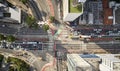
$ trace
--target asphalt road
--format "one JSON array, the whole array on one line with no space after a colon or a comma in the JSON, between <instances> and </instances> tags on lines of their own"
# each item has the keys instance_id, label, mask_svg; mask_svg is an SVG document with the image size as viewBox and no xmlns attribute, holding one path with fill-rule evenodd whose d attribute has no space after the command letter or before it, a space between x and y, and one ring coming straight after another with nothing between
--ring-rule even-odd
<instances>
[{"instance_id":1,"label":"asphalt road","mask_svg":"<svg viewBox=\"0 0 120 71\"><path fill-rule=\"evenodd\" d=\"M41 12L39 8L38 7L37 3L33 0L29 0L28 3L30 7L31 8L33 13L35 17L38 21L43 21Z\"/></svg>"},{"instance_id":2,"label":"asphalt road","mask_svg":"<svg viewBox=\"0 0 120 71\"><path fill-rule=\"evenodd\" d=\"M120 30L119 26L101 26L103 25L98 26L92 25L94 26L90 25L84 25L76 26L72 23L74 25L74 29L73 33L75 33L75 31L76 31L82 35L85 35L94 36L92 37L97 36L103 35L104 37L108 36L106 37L119 37L120 35ZM71 26L72 26L72 25L71 24ZM112 33L113 33L113 34L112 35Z\"/></svg>"},{"instance_id":3,"label":"asphalt road","mask_svg":"<svg viewBox=\"0 0 120 71\"><path fill-rule=\"evenodd\" d=\"M93 49L94 50L95 49L99 49L97 50L101 49L110 50L116 50L114 51L120 50L119 46L120 48L120 42L113 42L115 41L111 42L105 42L101 41L103 42L99 42L93 43L95 42L91 43L79 44L56 44L57 50L61 52L67 52L69 48L70 49L75 50L73 49L77 50L81 50L82 48ZM117 51L116 53L118 53Z\"/></svg>"},{"instance_id":4,"label":"asphalt road","mask_svg":"<svg viewBox=\"0 0 120 71\"><path fill-rule=\"evenodd\" d=\"M15 34L17 32L17 28L13 27L10 27L10 24L2 23L1 21L0 26L0 33L7 34Z\"/></svg>"},{"instance_id":5,"label":"asphalt road","mask_svg":"<svg viewBox=\"0 0 120 71\"><path fill-rule=\"evenodd\" d=\"M23 28L20 28L18 32L17 31L16 35L47 35L47 32L45 31L40 27L38 29L34 29L25 27L21 27Z\"/></svg>"},{"instance_id":6,"label":"asphalt road","mask_svg":"<svg viewBox=\"0 0 120 71\"><path fill-rule=\"evenodd\" d=\"M48 5L46 0L35 0L38 6L41 11L41 13L43 17L44 20L47 20L49 18L50 14L49 6Z\"/></svg>"},{"instance_id":7,"label":"asphalt road","mask_svg":"<svg viewBox=\"0 0 120 71\"><path fill-rule=\"evenodd\" d=\"M2 23L1 21L0 26L0 33L2 34L9 35L13 35L19 39L21 39L18 41L48 41L48 36L47 32L46 32L40 27L37 29L32 29L25 27L21 27L21 25L20 24L16 24Z\"/></svg>"}]
</instances>

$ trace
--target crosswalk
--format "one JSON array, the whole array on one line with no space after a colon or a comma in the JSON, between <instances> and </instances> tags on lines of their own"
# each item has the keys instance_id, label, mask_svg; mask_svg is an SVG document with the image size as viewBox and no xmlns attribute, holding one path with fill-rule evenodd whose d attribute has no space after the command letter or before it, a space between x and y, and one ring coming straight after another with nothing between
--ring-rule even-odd
<instances>
[{"instance_id":1,"label":"crosswalk","mask_svg":"<svg viewBox=\"0 0 120 71\"><path fill-rule=\"evenodd\" d=\"M37 59L35 57L31 56L26 59L30 64L33 64Z\"/></svg>"}]
</instances>

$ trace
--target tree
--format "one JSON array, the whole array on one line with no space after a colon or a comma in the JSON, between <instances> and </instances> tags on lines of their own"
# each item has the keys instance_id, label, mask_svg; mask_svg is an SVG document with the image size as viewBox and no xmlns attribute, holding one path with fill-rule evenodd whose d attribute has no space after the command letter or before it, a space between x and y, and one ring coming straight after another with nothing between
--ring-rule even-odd
<instances>
[{"instance_id":1,"label":"tree","mask_svg":"<svg viewBox=\"0 0 120 71\"><path fill-rule=\"evenodd\" d=\"M34 26L36 23L36 22L35 18L31 17L32 16L27 16L26 19L26 24L27 24L29 28Z\"/></svg>"},{"instance_id":2,"label":"tree","mask_svg":"<svg viewBox=\"0 0 120 71\"><path fill-rule=\"evenodd\" d=\"M4 35L0 34L0 41L4 40L5 39Z\"/></svg>"},{"instance_id":3,"label":"tree","mask_svg":"<svg viewBox=\"0 0 120 71\"><path fill-rule=\"evenodd\" d=\"M44 31L45 29L45 31L49 30L49 25L44 24L42 27Z\"/></svg>"},{"instance_id":4,"label":"tree","mask_svg":"<svg viewBox=\"0 0 120 71\"><path fill-rule=\"evenodd\" d=\"M12 68L9 69L9 71L14 71L12 70L19 71L29 71L29 68L30 66L22 60L21 60L17 58L9 57L7 61L7 63L12 63Z\"/></svg>"},{"instance_id":5,"label":"tree","mask_svg":"<svg viewBox=\"0 0 120 71\"><path fill-rule=\"evenodd\" d=\"M55 21L55 17L54 16L50 16L50 22L54 22Z\"/></svg>"},{"instance_id":6,"label":"tree","mask_svg":"<svg viewBox=\"0 0 120 71\"><path fill-rule=\"evenodd\" d=\"M2 63L4 56L0 54L0 69L2 67Z\"/></svg>"},{"instance_id":7,"label":"tree","mask_svg":"<svg viewBox=\"0 0 120 71\"><path fill-rule=\"evenodd\" d=\"M27 0L19 0L24 4L28 3L27 2Z\"/></svg>"},{"instance_id":8,"label":"tree","mask_svg":"<svg viewBox=\"0 0 120 71\"><path fill-rule=\"evenodd\" d=\"M10 35L9 34L6 38L7 41L10 42L14 42L16 39L14 36Z\"/></svg>"},{"instance_id":9,"label":"tree","mask_svg":"<svg viewBox=\"0 0 120 71\"><path fill-rule=\"evenodd\" d=\"M120 37L116 38L114 39L120 41Z\"/></svg>"},{"instance_id":10,"label":"tree","mask_svg":"<svg viewBox=\"0 0 120 71\"><path fill-rule=\"evenodd\" d=\"M39 27L40 26L36 23L32 24L32 26L34 29L38 29Z\"/></svg>"}]
</instances>

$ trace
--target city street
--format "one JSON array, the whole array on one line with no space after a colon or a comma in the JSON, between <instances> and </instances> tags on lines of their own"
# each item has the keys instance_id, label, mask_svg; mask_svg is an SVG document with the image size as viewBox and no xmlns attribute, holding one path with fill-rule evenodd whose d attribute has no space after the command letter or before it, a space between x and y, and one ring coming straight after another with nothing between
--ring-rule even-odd
<instances>
[{"instance_id":1,"label":"city street","mask_svg":"<svg viewBox=\"0 0 120 71\"><path fill-rule=\"evenodd\" d=\"M47 43L48 39L48 35L47 32L46 32L40 27L37 29L32 29L25 27L21 27L21 25L17 24L12 24L4 23L0 23L0 33L7 35L14 35L17 39L17 41L46 41Z\"/></svg>"},{"instance_id":2,"label":"city street","mask_svg":"<svg viewBox=\"0 0 120 71\"><path fill-rule=\"evenodd\" d=\"M43 20L44 21L48 19L49 19L50 13L49 5L47 4L47 0L35 0L38 6L38 7L41 11L42 16Z\"/></svg>"},{"instance_id":3,"label":"city street","mask_svg":"<svg viewBox=\"0 0 120 71\"><path fill-rule=\"evenodd\" d=\"M33 0L29 0L28 3L30 7L31 8L35 18L39 21L43 21L42 14L41 15L42 10L41 12L40 9L38 7L37 3Z\"/></svg>"},{"instance_id":4,"label":"city street","mask_svg":"<svg viewBox=\"0 0 120 71\"><path fill-rule=\"evenodd\" d=\"M17 32L17 27L14 26L14 27L11 27L10 24L7 24L7 23L2 23L2 22L0 23L0 33L6 34L7 35L7 34L15 34ZM16 26L18 26L17 24ZM13 26L13 25L12 25Z\"/></svg>"}]
</instances>

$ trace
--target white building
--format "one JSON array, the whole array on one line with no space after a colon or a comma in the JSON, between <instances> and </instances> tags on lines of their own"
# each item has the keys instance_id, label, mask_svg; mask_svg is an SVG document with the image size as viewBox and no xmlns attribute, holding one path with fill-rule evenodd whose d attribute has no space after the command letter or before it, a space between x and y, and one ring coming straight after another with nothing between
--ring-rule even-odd
<instances>
[{"instance_id":1,"label":"white building","mask_svg":"<svg viewBox=\"0 0 120 71\"><path fill-rule=\"evenodd\" d=\"M83 58L81 58L79 54L68 54L67 57L67 59L68 71L92 71L92 68L90 64L86 62Z\"/></svg>"},{"instance_id":2,"label":"white building","mask_svg":"<svg viewBox=\"0 0 120 71\"><path fill-rule=\"evenodd\" d=\"M83 2L83 3L87 1L85 0L78 0L78 2Z\"/></svg>"},{"instance_id":3,"label":"white building","mask_svg":"<svg viewBox=\"0 0 120 71\"><path fill-rule=\"evenodd\" d=\"M9 11L11 14L11 18L17 21L19 22L17 23L21 23L21 9L20 8L16 8L14 9L9 7Z\"/></svg>"},{"instance_id":4,"label":"white building","mask_svg":"<svg viewBox=\"0 0 120 71\"><path fill-rule=\"evenodd\" d=\"M100 65L100 71L120 71L120 59L116 58L115 55L111 54L97 54L97 56L99 56L102 60L101 64Z\"/></svg>"},{"instance_id":5,"label":"white building","mask_svg":"<svg viewBox=\"0 0 120 71\"><path fill-rule=\"evenodd\" d=\"M16 7L16 8L7 7L7 6L1 3L0 4L0 21L11 22L15 23L13 22L17 23L21 23L21 9Z\"/></svg>"},{"instance_id":6,"label":"white building","mask_svg":"<svg viewBox=\"0 0 120 71\"><path fill-rule=\"evenodd\" d=\"M89 13L88 20L88 24L93 24L94 19L93 18L93 14L91 13Z\"/></svg>"},{"instance_id":7,"label":"white building","mask_svg":"<svg viewBox=\"0 0 120 71\"><path fill-rule=\"evenodd\" d=\"M76 12L70 12L70 7L72 7L71 2L71 0L63 0L63 21L67 21L65 22L69 21L73 21L80 16L83 12L83 3L87 0L78 0L79 4L80 2L82 6L82 12L78 12L80 11ZM76 10L78 9L75 7L72 8L76 8Z\"/></svg>"}]
</instances>

